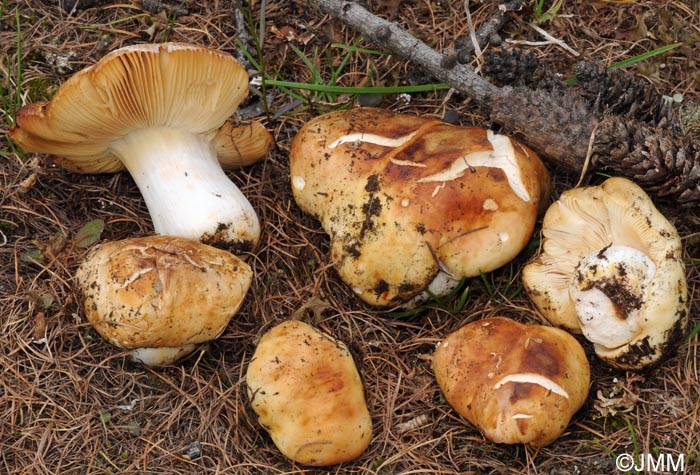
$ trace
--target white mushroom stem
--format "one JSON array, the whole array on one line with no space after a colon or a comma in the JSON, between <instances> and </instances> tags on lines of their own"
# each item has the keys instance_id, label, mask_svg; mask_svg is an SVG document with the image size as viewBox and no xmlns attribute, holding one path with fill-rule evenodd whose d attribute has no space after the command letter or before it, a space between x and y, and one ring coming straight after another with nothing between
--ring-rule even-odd
<instances>
[{"instance_id":1,"label":"white mushroom stem","mask_svg":"<svg viewBox=\"0 0 700 475\"><path fill-rule=\"evenodd\" d=\"M156 233L188 238L239 249L254 248L259 239L260 225L256 214L249 201L226 175L219 164L210 137L198 135L179 129L163 127L159 128L146 128L132 132L112 144L110 151L120 158L133 177L143 196L151 216Z\"/></svg>"},{"instance_id":2,"label":"white mushroom stem","mask_svg":"<svg viewBox=\"0 0 700 475\"><path fill-rule=\"evenodd\" d=\"M447 295L455 289L457 288L461 281L444 270L440 270L433 280L431 281L426 290L420 293L405 303L400 306L401 308L412 309L422 304L431 298L431 294L438 297L442 297Z\"/></svg>"},{"instance_id":3,"label":"white mushroom stem","mask_svg":"<svg viewBox=\"0 0 700 475\"><path fill-rule=\"evenodd\" d=\"M646 254L634 248L623 246L611 246L584 257L577 266L569 285L569 294L574 303L582 331L586 338L595 344L609 349L621 347L634 339L641 330L639 319L644 307L648 288L656 273L656 265Z\"/></svg>"},{"instance_id":4,"label":"white mushroom stem","mask_svg":"<svg viewBox=\"0 0 700 475\"><path fill-rule=\"evenodd\" d=\"M161 366L171 364L183 358L193 352L197 346L196 344L188 344L183 346L177 347L147 348L138 348L131 351L130 355L133 360L149 366Z\"/></svg>"}]
</instances>

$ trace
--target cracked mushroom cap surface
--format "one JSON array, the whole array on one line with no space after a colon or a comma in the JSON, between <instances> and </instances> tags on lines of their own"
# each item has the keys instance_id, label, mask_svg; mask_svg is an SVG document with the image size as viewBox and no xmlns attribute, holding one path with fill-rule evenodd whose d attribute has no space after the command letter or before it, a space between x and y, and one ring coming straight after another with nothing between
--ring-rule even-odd
<instances>
[{"instance_id":1,"label":"cracked mushroom cap surface","mask_svg":"<svg viewBox=\"0 0 700 475\"><path fill-rule=\"evenodd\" d=\"M272 135L260 124L235 126L226 122L248 93L248 74L230 54L196 45L181 43L129 45L108 53L97 63L78 72L61 85L50 101L28 104L17 111L17 121L8 135L26 151L52 154L57 163L70 171L78 173L106 173L125 170L121 160L110 151L110 145L132 132L148 128L166 127L205 137L213 143L224 168L241 167L262 158L273 143Z\"/></svg>"},{"instance_id":2,"label":"cracked mushroom cap surface","mask_svg":"<svg viewBox=\"0 0 700 475\"><path fill-rule=\"evenodd\" d=\"M523 284L529 295L542 314L553 324L583 335L593 343L597 355L613 366L628 369L641 369L657 362L680 342L688 325L687 285L682 255L682 244L675 227L657 210L648 196L639 186L626 178L610 178L598 186L583 187L566 191L546 212L542 228L543 242L541 252L523 270Z\"/></svg>"},{"instance_id":3,"label":"cracked mushroom cap surface","mask_svg":"<svg viewBox=\"0 0 700 475\"><path fill-rule=\"evenodd\" d=\"M76 273L76 279L86 317L98 333L111 343L122 348L176 348L205 342L216 338L221 334L242 303L252 280L252 270L246 263L231 253L189 239L167 236L150 236L102 243L87 254Z\"/></svg>"},{"instance_id":4,"label":"cracked mushroom cap surface","mask_svg":"<svg viewBox=\"0 0 700 475\"><path fill-rule=\"evenodd\" d=\"M290 154L291 183L295 200L301 209L317 218L331 238L333 261L341 277L365 302L378 306L403 304L426 290L439 274L447 274L455 281L490 271L508 262L519 253L531 237L538 212L549 191L549 176L541 161L533 151L512 139L485 129L460 127L418 116L371 108L362 108L324 114L305 124L293 141Z\"/></svg>"},{"instance_id":5,"label":"cracked mushroom cap surface","mask_svg":"<svg viewBox=\"0 0 700 475\"><path fill-rule=\"evenodd\" d=\"M278 449L288 458L301 464L313 466L326 466L352 460L360 456L369 445L372 435L372 423L365 400L363 384L355 363L345 344L301 321L291 320L277 325L266 332L260 340L246 372L247 390L251 405L263 427L267 430Z\"/></svg>"},{"instance_id":6,"label":"cracked mushroom cap surface","mask_svg":"<svg viewBox=\"0 0 700 475\"><path fill-rule=\"evenodd\" d=\"M589 364L583 349L576 339L564 330L540 325L523 324L504 317L495 317L471 322L443 339L432 357L434 374L446 400L453 409L475 426L490 440L497 443L522 443L539 447L547 445L563 434L572 417L584 403L588 394L590 379Z\"/></svg>"}]
</instances>

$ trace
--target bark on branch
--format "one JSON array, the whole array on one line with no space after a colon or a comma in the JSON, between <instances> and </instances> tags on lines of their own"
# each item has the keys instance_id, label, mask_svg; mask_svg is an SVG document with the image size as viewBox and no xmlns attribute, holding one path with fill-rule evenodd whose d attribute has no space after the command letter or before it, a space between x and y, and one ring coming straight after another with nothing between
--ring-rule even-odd
<instances>
[{"instance_id":1,"label":"bark on branch","mask_svg":"<svg viewBox=\"0 0 700 475\"><path fill-rule=\"evenodd\" d=\"M338 19L371 41L391 52L403 57L432 74L437 79L468 95L492 120L511 132L555 166L577 173L582 172L590 149L590 169L608 169L633 179L653 193L674 198L682 205L700 204L700 153L695 147L677 133L677 129L668 124L670 114L663 104L657 104L661 97L652 87L618 73L611 74L592 65L579 66L584 85L579 89L567 87L530 58L516 53L503 64L514 70L499 72L502 78L527 78L522 82L497 86L478 75L471 66L450 60L396 25L376 16L355 2L344 0L308 0L313 7Z\"/></svg>"}]
</instances>

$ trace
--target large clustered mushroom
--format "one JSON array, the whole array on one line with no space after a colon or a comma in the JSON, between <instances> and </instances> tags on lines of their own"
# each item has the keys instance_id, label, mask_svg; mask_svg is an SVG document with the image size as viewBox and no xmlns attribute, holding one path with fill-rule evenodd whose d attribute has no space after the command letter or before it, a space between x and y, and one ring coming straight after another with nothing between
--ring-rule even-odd
<instances>
[{"instance_id":1,"label":"large clustered mushroom","mask_svg":"<svg viewBox=\"0 0 700 475\"><path fill-rule=\"evenodd\" d=\"M275 444L286 457L304 465L325 466L352 460L361 455L368 446L372 437L372 423L365 400L363 383L352 356L344 343L304 322L292 320L277 325L266 332L260 340L246 372L246 382L250 402L262 425L269 433Z\"/></svg>"},{"instance_id":2,"label":"large clustered mushroom","mask_svg":"<svg viewBox=\"0 0 700 475\"><path fill-rule=\"evenodd\" d=\"M438 295L448 293L460 279L491 271L513 259L530 239L540 207L549 193L549 175L538 157L532 150L507 137L485 129L453 126L436 120L371 108L362 108L326 114L315 118L303 126L293 141L290 153L290 169L293 194L300 208L318 219L331 238L332 259L342 279L367 303L383 307L407 303L429 290Z\"/></svg>"},{"instance_id":3,"label":"large clustered mushroom","mask_svg":"<svg viewBox=\"0 0 700 475\"><path fill-rule=\"evenodd\" d=\"M91 249L76 272L76 279L86 317L99 334L116 346L130 350L132 358L150 366L170 364L194 351L199 344L218 338L240 306L252 281L252 270L243 260L228 252L190 239L168 236L150 236L103 243Z\"/></svg>"},{"instance_id":4,"label":"large clustered mushroom","mask_svg":"<svg viewBox=\"0 0 700 475\"><path fill-rule=\"evenodd\" d=\"M610 178L599 186L582 187L566 191L546 212L542 227L543 240L541 253L523 269L523 283L529 295L544 316L552 323L583 335L592 342L597 355L614 366L627 369L639 369L655 363L681 340L688 322L687 284L682 257L682 245L676 229L654 206L651 200L639 186L624 178Z\"/></svg>"},{"instance_id":5,"label":"large clustered mushroom","mask_svg":"<svg viewBox=\"0 0 700 475\"><path fill-rule=\"evenodd\" d=\"M455 410L478 428L489 440L499 443L522 443L534 446L547 445L563 434L572 417L585 402L589 390L590 376L589 364L583 349L575 338L563 330L548 326L523 324L501 316L479 320L465 325L441 341L433 357L433 367L436 379L447 401Z\"/></svg>"},{"instance_id":6,"label":"large clustered mushroom","mask_svg":"<svg viewBox=\"0 0 700 475\"><path fill-rule=\"evenodd\" d=\"M109 53L97 63L75 74L59 88L50 101L30 104L18 110L16 123L9 132L10 137L26 151L52 154L60 165L71 171L81 173L101 173L128 170L142 193L157 233L191 238L237 251L252 249L259 240L260 225L253 207L222 169L244 165L263 157L273 143L272 135L258 122L235 126L226 122L248 93L248 75L244 68L229 54L196 45L173 43L128 46Z\"/></svg>"}]
</instances>

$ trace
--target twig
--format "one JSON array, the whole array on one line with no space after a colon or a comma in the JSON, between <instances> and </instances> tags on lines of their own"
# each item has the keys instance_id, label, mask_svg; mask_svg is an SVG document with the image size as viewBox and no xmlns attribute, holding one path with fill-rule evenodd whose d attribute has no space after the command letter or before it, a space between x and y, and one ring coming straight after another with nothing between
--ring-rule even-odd
<instances>
[{"instance_id":1,"label":"twig","mask_svg":"<svg viewBox=\"0 0 700 475\"><path fill-rule=\"evenodd\" d=\"M555 44L571 54L577 58L580 54L572 48L567 45L564 41L556 38L543 29L533 24L529 24L529 26L540 34L553 44Z\"/></svg>"},{"instance_id":2,"label":"twig","mask_svg":"<svg viewBox=\"0 0 700 475\"><path fill-rule=\"evenodd\" d=\"M472 45L473 45L474 51L477 57L481 57L482 53L481 49L474 27L470 11L469 4L469 0L464 0L464 6L466 14L469 29L469 33Z\"/></svg>"},{"instance_id":3,"label":"twig","mask_svg":"<svg viewBox=\"0 0 700 475\"><path fill-rule=\"evenodd\" d=\"M513 11L519 11L522 7L523 0L510 0L500 5L491 17L480 26L479 30L475 32L476 42L481 49L490 42L493 44L501 42L498 33L502 28L507 18L506 13ZM468 41L464 38L459 38L455 40L457 52L457 58L459 62L465 64L470 62L475 51L473 44L474 40ZM472 28L470 28L470 37L471 33Z\"/></svg>"},{"instance_id":4,"label":"twig","mask_svg":"<svg viewBox=\"0 0 700 475\"><path fill-rule=\"evenodd\" d=\"M250 54L249 48L256 43L248 31L246 18L243 13L241 4L238 0L233 2L233 18L236 29L236 33L240 42L241 47L245 48L246 52ZM237 61L243 65L248 70L254 69L252 65L248 60L245 53L236 48L235 56Z\"/></svg>"}]
</instances>

